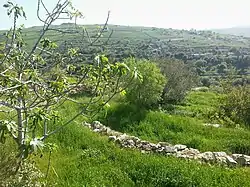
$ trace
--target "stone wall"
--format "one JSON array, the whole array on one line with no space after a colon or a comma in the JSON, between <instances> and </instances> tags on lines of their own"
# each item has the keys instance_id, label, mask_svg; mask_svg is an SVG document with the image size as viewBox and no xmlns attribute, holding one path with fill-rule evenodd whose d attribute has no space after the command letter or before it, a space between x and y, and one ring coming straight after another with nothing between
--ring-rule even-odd
<instances>
[{"instance_id":1,"label":"stone wall","mask_svg":"<svg viewBox=\"0 0 250 187\"><path fill-rule=\"evenodd\" d=\"M232 167L233 166L250 166L250 156L241 154L235 154L229 155L224 152L201 152L197 149L189 148L185 145L178 144L176 145L172 145L166 142L158 142L157 144L142 140L138 137L132 136L115 131L97 121L95 121L91 124L84 122L83 125L88 128L94 132L104 135L108 136L110 141L117 143L122 147L126 148L137 149L144 153L159 153L168 156L173 156L179 158L188 159L192 159L196 160L200 162L211 163L215 163Z\"/></svg>"}]
</instances>

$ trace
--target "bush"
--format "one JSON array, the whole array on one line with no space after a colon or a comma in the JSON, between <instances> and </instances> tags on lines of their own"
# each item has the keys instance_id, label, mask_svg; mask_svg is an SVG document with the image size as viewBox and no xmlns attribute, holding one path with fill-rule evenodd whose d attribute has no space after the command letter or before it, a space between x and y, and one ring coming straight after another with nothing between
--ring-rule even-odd
<instances>
[{"instance_id":1,"label":"bush","mask_svg":"<svg viewBox=\"0 0 250 187\"><path fill-rule=\"evenodd\" d=\"M232 86L226 89L226 96L222 99L220 108L225 116L227 116L237 124L244 124L249 127L250 127L250 90L249 86L245 86Z\"/></svg>"},{"instance_id":2,"label":"bush","mask_svg":"<svg viewBox=\"0 0 250 187\"><path fill-rule=\"evenodd\" d=\"M166 103L176 103L180 102L185 98L187 91L197 84L198 81L197 76L194 72L192 72L184 62L178 60L174 60L172 59L170 60L158 61L160 67L163 74L167 77L168 81L165 86L164 91L162 96L163 98L163 102Z\"/></svg>"},{"instance_id":3,"label":"bush","mask_svg":"<svg viewBox=\"0 0 250 187\"><path fill-rule=\"evenodd\" d=\"M161 73L159 68L153 63L149 61L145 60L136 60L132 58L125 60L125 62L128 66L132 68L132 67L136 66L141 75L141 79L138 79L132 82L130 86L128 87L126 96L128 101L139 106L146 107L150 107L155 104L160 100L162 92L166 83L166 79Z\"/></svg>"}]
</instances>

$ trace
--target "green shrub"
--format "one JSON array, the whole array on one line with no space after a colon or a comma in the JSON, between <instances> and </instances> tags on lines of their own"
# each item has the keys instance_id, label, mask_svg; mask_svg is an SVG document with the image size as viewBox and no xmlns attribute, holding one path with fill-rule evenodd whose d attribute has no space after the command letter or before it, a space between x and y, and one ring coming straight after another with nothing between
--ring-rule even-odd
<instances>
[{"instance_id":1,"label":"green shrub","mask_svg":"<svg viewBox=\"0 0 250 187\"><path fill-rule=\"evenodd\" d=\"M221 105L220 107L222 115L228 116L229 118L237 124L244 124L248 127L250 127L250 87L246 85L244 86L237 86L228 88L228 90L226 90L226 95L221 101Z\"/></svg>"},{"instance_id":2,"label":"green shrub","mask_svg":"<svg viewBox=\"0 0 250 187\"><path fill-rule=\"evenodd\" d=\"M177 60L169 59L171 60L160 60L156 62L158 63L162 73L167 77L168 81L165 86L164 91L162 96L163 100L163 103L176 103L180 102L185 98L186 94L191 88L197 84L197 79L198 81L196 74L190 70L186 64L184 64L184 62Z\"/></svg>"},{"instance_id":3,"label":"green shrub","mask_svg":"<svg viewBox=\"0 0 250 187\"><path fill-rule=\"evenodd\" d=\"M160 100L163 89L165 84L166 84L166 80L164 76L161 73L159 68L153 63L149 61L143 60L136 60L132 58L125 60L125 62L129 67L133 67L135 66L138 70L140 72L141 78L136 80L128 87L126 96L128 101L141 107L150 107L155 104Z\"/></svg>"}]
</instances>

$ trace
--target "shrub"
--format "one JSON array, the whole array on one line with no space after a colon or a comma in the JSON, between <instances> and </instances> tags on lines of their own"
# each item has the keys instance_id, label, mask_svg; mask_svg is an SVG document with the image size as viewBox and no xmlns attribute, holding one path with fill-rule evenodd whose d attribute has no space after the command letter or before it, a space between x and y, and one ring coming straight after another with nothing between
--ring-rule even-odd
<instances>
[{"instance_id":1,"label":"shrub","mask_svg":"<svg viewBox=\"0 0 250 187\"><path fill-rule=\"evenodd\" d=\"M188 66L181 61L172 59L170 60L158 61L160 67L163 74L167 77L168 81L165 86L164 91L162 96L163 98L163 102L166 103L176 103L180 102L185 98L187 91L197 84L197 78L196 74L189 69Z\"/></svg>"},{"instance_id":2,"label":"shrub","mask_svg":"<svg viewBox=\"0 0 250 187\"><path fill-rule=\"evenodd\" d=\"M149 61L145 60L136 60L132 58L125 60L125 63L130 67L136 66L141 75L141 79L136 80L128 87L126 96L128 101L137 105L137 106L150 107L155 104L160 100L162 92L166 83L166 78L161 74L160 70L157 66L157 65Z\"/></svg>"},{"instance_id":3,"label":"shrub","mask_svg":"<svg viewBox=\"0 0 250 187\"><path fill-rule=\"evenodd\" d=\"M250 127L250 90L249 86L245 86L247 85L243 86L238 86L232 87L234 86L229 87L226 91L226 96L222 99L220 108L225 116L227 116L236 123L239 124L244 124L249 127Z\"/></svg>"}]
</instances>

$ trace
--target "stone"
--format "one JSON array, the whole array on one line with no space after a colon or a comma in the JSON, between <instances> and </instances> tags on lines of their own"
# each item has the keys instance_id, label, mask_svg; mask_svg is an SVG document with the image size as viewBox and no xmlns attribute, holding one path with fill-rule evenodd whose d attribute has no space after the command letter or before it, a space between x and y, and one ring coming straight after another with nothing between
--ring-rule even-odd
<instances>
[{"instance_id":1,"label":"stone","mask_svg":"<svg viewBox=\"0 0 250 187\"><path fill-rule=\"evenodd\" d=\"M134 146L135 144L135 143L132 139L128 139L126 142L130 145Z\"/></svg>"},{"instance_id":2,"label":"stone","mask_svg":"<svg viewBox=\"0 0 250 187\"><path fill-rule=\"evenodd\" d=\"M188 147L185 145L178 144L173 147L177 149L177 151L181 151L186 149Z\"/></svg>"},{"instance_id":3,"label":"stone","mask_svg":"<svg viewBox=\"0 0 250 187\"><path fill-rule=\"evenodd\" d=\"M95 121L91 124L83 121L82 125L89 128L94 132L100 133L103 135L108 135L109 141L118 142L121 147L128 148L135 148L139 149L143 153L153 153L151 152L163 153L167 156L173 156L179 158L190 159L194 159L201 163L206 162L210 164L216 162L220 164L226 164L229 166L235 166L238 164L241 166L250 166L250 156L241 154L233 154L230 156L223 152L209 152L200 153L200 151L196 149L191 148L187 148L187 145L177 144L173 146L167 142L151 143L147 141L141 140L137 137L127 135L127 134L115 131L105 126L98 121ZM210 126L219 127L219 124L206 124L206 126Z\"/></svg>"},{"instance_id":4,"label":"stone","mask_svg":"<svg viewBox=\"0 0 250 187\"><path fill-rule=\"evenodd\" d=\"M131 139L135 142L141 141L140 140L140 138L133 136L131 136Z\"/></svg>"},{"instance_id":5,"label":"stone","mask_svg":"<svg viewBox=\"0 0 250 187\"><path fill-rule=\"evenodd\" d=\"M142 144L141 148L146 151L151 151L152 149L150 145L151 144Z\"/></svg>"},{"instance_id":6,"label":"stone","mask_svg":"<svg viewBox=\"0 0 250 187\"><path fill-rule=\"evenodd\" d=\"M115 136L109 136L109 141L116 141L117 137Z\"/></svg>"},{"instance_id":7,"label":"stone","mask_svg":"<svg viewBox=\"0 0 250 187\"><path fill-rule=\"evenodd\" d=\"M205 126L209 126L217 128L221 127L221 125L220 124L216 124L207 123L203 124Z\"/></svg>"},{"instance_id":8,"label":"stone","mask_svg":"<svg viewBox=\"0 0 250 187\"><path fill-rule=\"evenodd\" d=\"M213 152L213 153L216 158L219 157L226 157L228 155L224 152Z\"/></svg>"},{"instance_id":9,"label":"stone","mask_svg":"<svg viewBox=\"0 0 250 187\"><path fill-rule=\"evenodd\" d=\"M141 143L141 144L145 145L150 143L147 141L142 140Z\"/></svg>"},{"instance_id":10,"label":"stone","mask_svg":"<svg viewBox=\"0 0 250 187\"><path fill-rule=\"evenodd\" d=\"M158 145L153 143L149 143L149 145L150 145L152 150L155 151L153 150L157 150L158 146Z\"/></svg>"},{"instance_id":11,"label":"stone","mask_svg":"<svg viewBox=\"0 0 250 187\"><path fill-rule=\"evenodd\" d=\"M118 136L117 140L120 144L121 143L127 139L127 135L125 134L121 134L123 135Z\"/></svg>"},{"instance_id":12,"label":"stone","mask_svg":"<svg viewBox=\"0 0 250 187\"><path fill-rule=\"evenodd\" d=\"M197 155L195 154L200 154L200 151L197 149L189 148L189 152L192 154Z\"/></svg>"},{"instance_id":13,"label":"stone","mask_svg":"<svg viewBox=\"0 0 250 187\"><path fill-rule=\"evenodd\" d=\"M95 132L99 133L101 130L97 128L92 131Z\"/></svg>"},{"instance_id":14,"label":"stone","mask_svg":"<svg viewBox=\"0 0 250 187\"><path fill-rule=\"evenodd\" d=\"M112 130L108 127L106 127L104 132L106 136L107 135L112 135L110 133Z\"/></svg>"},{"instance_id":15,"label":"stone","mask_svg":"<svg viewBox=\"0 0 250 187\"><path fill-rule=\"evenodd\" d=\"M96 129L100 129L103 125L98 121L94 121L92 124L92 128Z\"/></svg>"},{"instance_id":16,"label":"stone","mask_svg":"<svg viewBox=\"0 0 250 187\"><path fill-rule=\"evenodd\" d=\"M177 149L175 147L171 146L165 146L164 151L166 153L177 153Z\"/></svg>"},{"instance_id":17,"label":"stone","mask_svg":"<svg viewBox=\"0 0 250 187\"><path fill-rule=\"evenodd\" d=\"M227 158L225 157L218 157L220 156L216 157L216 162L220 164L227 164Z\"/></svg>"},{"instance_id":18,"label":"stone","mask_svg":"<svg viewBox=\"0 0 250 187\"><path fill-rule=\"evenodd\" d=\"M160 144L162 146L170 146L172 145L166 142L160 142L157 144Z\"/></svg>"},{"instance_id":19,"label":"stone","mask_svg":"<svg viewBox=\"0 0 250 187\"><path fill-rule=\"evenodd\" d=\"M203 152L205 153L201 153L202 159L206 162L211 162L215 161L215 157L213 153L214 152Z\"/></svg>"},{"instance_id":20,"label":"stone","mask_svg":"<svg viewBox=\"0 0 250 187\"><path fill-rule=\"evenodd\" d=\"M164 151L164 147L157 147L159 148L155 151L159 153L165 152Z\"/></svg>"},{"instance_id":21,"label":"stone","mask_svg":"<svg viewBox=\"0 0 250 187\"><path fill-rule=\"evenodd\" d=\"M226 156L226 160L228 164L228 165L233 166L235 166L237 163L232 157L228 156Z\"/></svg>"},{"instance_id":22,"label":"stone","mask_svg":"<svg viewBox=\"0 0 250 187\"><path fill-rule=\"evenodd\" d=\"M86 127L91 128L91 124L86 122L83 122L82 125Z\"/></svg>"},{"instance_id":23,"label":"stone","mask_svg":"<svg viewBox=\"0 0 250 187\"><path fill-rule=\"evenodd\" d=\"M250 165L250 156L245 155L241 154L233 154L232 157L239 165L244 166Z\"/></svg>"}]
</instances>

